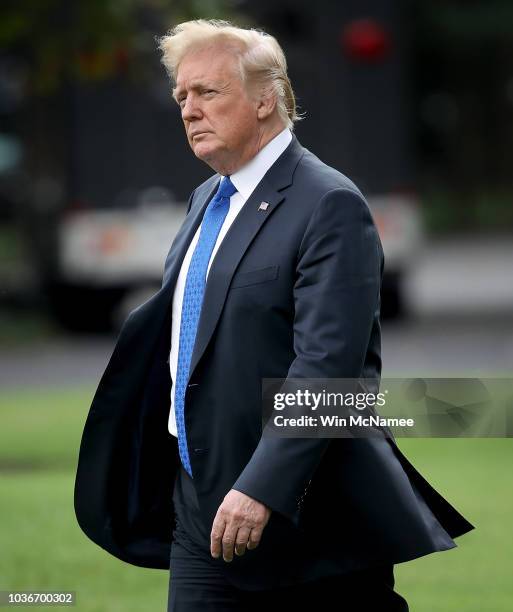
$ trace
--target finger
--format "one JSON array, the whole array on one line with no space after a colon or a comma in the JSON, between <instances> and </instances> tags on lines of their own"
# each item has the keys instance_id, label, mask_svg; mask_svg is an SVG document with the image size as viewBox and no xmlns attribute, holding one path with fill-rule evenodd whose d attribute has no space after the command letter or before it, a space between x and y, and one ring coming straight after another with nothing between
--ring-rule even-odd
<instances>
[{"instance_id":1,"label":"finger","mask_svg":"<svg viewBox=\"0 0 513 612\"><path fill-rule=\"evenodd\" d=\"M264 529L258 528L253 528L250 533L248 542L247 547L248 551L256 548L260 542L263 530Z\"/></svg>"},{"instance_id":2,"label":"finger","mask_svg":"<svg viewBox=\"0 0 513 612\"><path fill-rule=\"evenodd\" d=\"M222 545L223 559L227 562L232 561L234 552L234 545L235 545L238 528L239 527L235 525L226 524L224 532L222 539Z\"/></svg>"},{"instance_id":3,"label":"finger","mask_svg":"<svg viewBox=\"0 0 513 612\"><path fill-rule=\"evenodd\" d=\"M235 555L241 556L245 553L247 544L248 542L251 529L247 527L240 527L237 533L235 547Z\"/></svg>"},{"instance_id":4,"label":"finger","mask_svg":"<svg viewBox=\"0 0 513 612\"><path fill-rule=\"evenodd\" d=\"M221 555L222 547L222 540L225 528L225 521L217 515L214 520L211 532L211 553L212 557L217 558Z\"/></svg>"}]
</instances>

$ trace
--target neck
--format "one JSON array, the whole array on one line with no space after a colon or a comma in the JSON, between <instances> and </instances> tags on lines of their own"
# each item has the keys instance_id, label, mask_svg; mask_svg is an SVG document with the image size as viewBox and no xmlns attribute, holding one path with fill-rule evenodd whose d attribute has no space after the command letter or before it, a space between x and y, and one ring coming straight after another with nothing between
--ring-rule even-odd
<instances>
[{"instance_id":1,"label":"neck","mask_svg":"<svg viewBox=\"0 0 513 612\"><path fill-rule=\"evenodd\" d=\"M246 165L252 159L274 138L286 127L280 122L276 122L271 125L263 126L262 130L256 134L255 139L248 143L246 150L243 154L232 160L224 160L224 163L217 165L209 164L218 173L225 176L233 174Z\"/></svg>"}]
</instances>

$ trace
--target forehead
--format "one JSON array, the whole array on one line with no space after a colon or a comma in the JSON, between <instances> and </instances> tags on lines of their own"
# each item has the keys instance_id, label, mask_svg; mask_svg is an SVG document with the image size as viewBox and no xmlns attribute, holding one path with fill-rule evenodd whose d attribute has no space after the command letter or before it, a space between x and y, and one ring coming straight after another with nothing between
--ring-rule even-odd
<instances>
[{"instance_id":1,"label":"forehead","mask_svg":"<svg viewBox=\"0 0 513 612\"><path fill-rule=\"evenodd\" d=\"M177 69L176 82L176 90L186 87L192 82L200 82L210 80L231 80L234 78L240 78L238 71L238 58L234 49L230 49L223 45L216 44L189 52L183 57Z\"/></svg>"}]
</instances>

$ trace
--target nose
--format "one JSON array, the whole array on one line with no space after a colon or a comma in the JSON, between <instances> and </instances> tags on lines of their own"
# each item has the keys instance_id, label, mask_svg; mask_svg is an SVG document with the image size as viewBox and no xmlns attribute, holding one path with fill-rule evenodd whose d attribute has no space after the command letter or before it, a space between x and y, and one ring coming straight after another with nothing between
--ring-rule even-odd
<instances>
[{"instance_id":1,"label":"nose","mask_svg":"<svg viewBox=\"0 0 513 612\"><path fill-rule=\"evenodd\" d=\"M186 98L183 104L181 111L183 121L190 121L201 118L201 110L194 95L189 94Z\"/></svg>"}]
</instances>

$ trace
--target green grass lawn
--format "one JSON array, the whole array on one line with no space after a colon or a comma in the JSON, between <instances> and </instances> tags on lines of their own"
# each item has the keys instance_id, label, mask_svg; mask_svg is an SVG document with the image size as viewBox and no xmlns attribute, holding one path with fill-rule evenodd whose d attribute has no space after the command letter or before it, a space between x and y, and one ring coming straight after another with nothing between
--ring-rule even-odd
<instances>
[{"instance_id":1,"label":"green grass lawn","mask_svg":"<svg viewBox=\"0 0 513 612\"><path fill-rule=\"evenodd\" d=\"M458 548L432 555L396 567L397 590L409 598L413 612L453 612L506 612L512 610L513 594L513 531L510 524L513 511L513 492L511 472L513 461L513 439L443 439L403 440L398 441L403 451L430 482L474 524L475 530L457 540Z\"/></svg>"},{"instance_id":2,"label":"green grass lawn","mask_svg":"<svg viewBox=\"0 0 513 612\"><path fill-rule=\"evenodd\" d=\"M14 391L0 397L0 590L74 590L77 594L77 609L83 612L166 610L168 580L167 572L133 567L112 557L88 540L76 523L73 508L74 472L82 429L92 395L92 389L54 391ZM397 589L409 600L411 612L509 612L513 598L513 531L510 523L513 511L513 488L511 484L511 466L513 462L513 440L493 439L398 440L401 447L416 466L478 529L458 540L459 548L396 566Z\"/></svg>"},{"instance_id":3,"label":"green grass lawn","mask_svg":"<svg viewBox=\"0 0 513 612\"><path fill-rule=\"evenodd\" d=\"M74 476L71 471L46 471L3 474L0 483L0 515L2 550L0 562L0 590L51 590L76 591L76 609L85 612L136 612L166 610L168 575L165 571L155 571L135 567L117 560L89 541L77 525L73 509L73 492ZM20 608L34 611L34 607L21 606Z\"/></svg>"}]
</instances>

